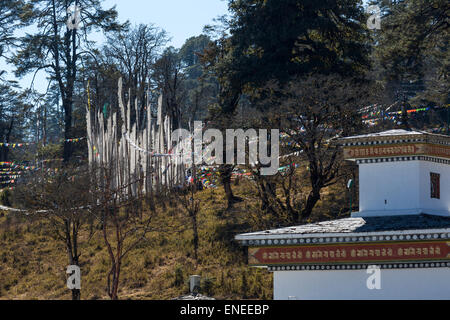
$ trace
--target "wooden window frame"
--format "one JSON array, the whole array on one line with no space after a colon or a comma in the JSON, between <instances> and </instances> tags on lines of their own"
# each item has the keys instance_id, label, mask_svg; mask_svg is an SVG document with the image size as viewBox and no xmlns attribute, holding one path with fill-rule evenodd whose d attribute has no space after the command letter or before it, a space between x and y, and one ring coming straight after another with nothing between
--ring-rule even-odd
<instances>
[{"instance_id":1,"label":"wooden window frame","mask_svg":"<svg viewBox=\"0 0 450 320\"><path fill-rule=\"evenodd\" d=\"M430 175L430 184L431 198L434 199L440 199L440 174L431 172Z\"/></svg>"}]
</instances>

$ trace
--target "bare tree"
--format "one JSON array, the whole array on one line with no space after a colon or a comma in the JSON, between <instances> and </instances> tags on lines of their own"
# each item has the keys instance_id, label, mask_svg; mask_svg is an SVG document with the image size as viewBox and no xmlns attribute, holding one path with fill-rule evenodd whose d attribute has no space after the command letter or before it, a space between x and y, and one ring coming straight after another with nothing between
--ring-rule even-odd
<instances>
[{"instance_id":1,"label":"bare tree","mask_svg":"<svg viewBox=\"0 0 450 320\"><path fill-rule=\"evenodd\" d=\"M336 138L353 134L361 127L361 117L357 114L358 107L363 106L370 98L370 88L368 84L360 80L346 79L337 75L311 75L305 77L295 78L286 86L281 88L275 83L270 84L265 88L267 98L262 101L260 106L272 115L266 119L271 127L280 127L287 136L287 142L292 147L286 148L287 152L301 152L301 159L308 163L310 191L301 210L296 209L286 201L282 206L291 214L295 223L301 218L305 220L309 219L317 203L321 198L321 190L336 183L341 175L341 159L339 146L335 142ZM266 181L259 184L264 197L270 198L270 194L274 195L273 186ZM292 201L289 189L292 184L292 178L288 176L287 185L283 185L286 200ZM277 200L279 207L282 204Z\"/></svg>"},{"instance_id":2,"label":"bare tree","mask_svg":"<svg viewBox=\"0 0 450 320\"><path fill-rule=\"evenodd\" d=\"M139 111L140 119L144 119L145 109L148 105L147 95L149 91L154 89L157 85L149 76L154 69L155 64L161 53L162 49L168 41L167 33L163 30L151 24L141 24L135 27L127 26L126 30L120 30L108 36L101 63L105 66L114 66L123 78L125 86L131 88L129 100L134 102L137 98L140 104Z\"/></svg>"},{"instance_id":3,"label":"bare tree","mask_svg":"<svg viewBox=\"0 0 450 320\"><path fill-rule=\"evenodd\" d=\"M253 177L258 191L258 195L261 201L261 209L266 212L270 213L273 217L272 225L270 227L287 223L297 222L301 212L304 200L302 196L302 189L304 186L304 181L297 171L295 161L299 161L299 157L291 156L284 167L275 176L262 176L258 168L252 168Z\"/></svg>"},{"instance_id":4,"label":"bare tree","mask_svg":"<svg viewBox=\"0 0 450 320\"><path fill-rule=\"evenodd\" d=\"M161 91L164 98L164 110L172 118L172 127L177 129L181 127L181 106L186 94L183 84L185 76L182 69L182 62L180 59L178 51L172 47L168 47L164 52L160 59L156 61L153 72L153 77L155 80L159 90Z\"/></svg>"},{"instance_id":5,"label":"bare tree","mask_svg":"<svg viewBox=\"0 0 450 320\"><path fill-rule=\"evenodd\" d=\"M128 192L130 185L120 185L113 188L112 165L106 166L97 167L93 172L94 179L92 185L93 206L91 212L94 218L100 221L104 243L107 249L110 261L110 269L107 275L106 284L106 290L109 297L113 300L119 300L118 296L122 263L125 257L143 241L146 239L146 236L152 229L151 223L154 216L154 205L149 203L153 200L140 193L134 195ZM140 179L133 179L131 183L139 183ZM148 205L144 207L145 199Z\"/></svg>"},{"instance_id":6,"label":"bare tree","mask_svg":"<svg viewBox=\"0 0 450 320\"><path fill-rule=\"evenodd\" d=\"M90 195L89 191L90 177L88 170L84 167L67 167L39 171L28 177L21 183L15 191L13 200L15 205L20 209L26 210L27 213L49 222L52 229L51 235L56 239L63 242L67 251L68 261L69 265L80 266L81 249L79 235L83 228L89 221L89 210ZM72 300L81 300L81 290L77 289L72 289Z\"/></svg>"},{"instance_id":7,"label":"bare tree","mask_svg":"<svg viewBox=\"0 0 450 320\"><path fill-rule=\"evenodd\" d=\"M193 233L194 260L198 261L199 236L198 231L198 214L200 210L200 200L196 199L197 187L195 183L193 183L187 187L179 192L175 192L173 193L178 201L186 211L191 221L191 225Z\"/></svg>"}]
</instances>

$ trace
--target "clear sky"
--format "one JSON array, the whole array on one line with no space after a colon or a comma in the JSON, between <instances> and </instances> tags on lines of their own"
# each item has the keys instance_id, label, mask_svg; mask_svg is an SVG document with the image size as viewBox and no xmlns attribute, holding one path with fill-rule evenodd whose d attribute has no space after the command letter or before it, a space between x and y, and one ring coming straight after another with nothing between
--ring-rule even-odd
<instances>
[{"instance_id":1,"label":"clear sky","mask_svg":"<svg viewBox=\"0 0 450 320\"><path fill-rule=\"evenodd\" d=\"M109 8L116 4L119 15L119 20L123 22L129 20L133 23L137 24L142 23L152 23L168 32L172 39L171 45L178 48L182 46L187 38L201 34L204 26L211 23L216 17L227 13L227 0L104 0L104 7Z\"/></svg>"},{"instance_id":2,"label":"clear sky","mask_svg":"<svg viewBox=\"0 0 450 320\"><path fill-rule=\"evenodd\" d=\"M115 5L121 22L128 20L133 24L138 24L142 23L146 24L151 23L167 32L171 40L168 45L178 48L182 46L187 38L201 34L205 25L212 23L214 18L227 13L227 0L106 0L102 3L104 8L110 8ZM41 72L36 77L34 85L35 89L41 92L45 92L47 88L45 73ZM5 65L4 61L0 61L0 69L8 71L7 79L14 79L11 67ZM20 85L26 89L30 86L32 79L32 74L19 81Z\"/></svg>"}]
</instances>

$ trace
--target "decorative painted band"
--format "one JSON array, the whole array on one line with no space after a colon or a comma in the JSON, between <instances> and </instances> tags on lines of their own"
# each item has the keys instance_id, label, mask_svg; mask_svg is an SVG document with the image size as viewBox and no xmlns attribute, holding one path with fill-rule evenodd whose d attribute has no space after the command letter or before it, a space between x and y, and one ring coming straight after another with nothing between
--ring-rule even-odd
<instances>
[{"instance_id":1,"label":"decorative painted band","mask_svg":"<svg viewBox=\"0 0 450 320\"><path fill-rule=\"evenodd\" d=\"M450 242L446 241L419 241L415 242L350 244L313 245L297 246L267 247L251 247L248 249L249 265L254 266L262 266L318 264L375 263L403 262L440 261L450 261Z\"/></svg>"},{"instance_id":2,"label":"decorative painted band","mask_svg":"<svg viewBox=\"0 0 450 320\"><path fill-rule=\"evenodd\" d=\"M363 146L382 145L400 144L419 143L427 143L426 139L396 139L394 140L376 140L368 141L364 140L349 142L345 142L341 144L342 146L347 147Z\"/></svg>"},{"instance_id":3,"label":"decorative painted band","mask_svg":"<svg viewBox=\"0 0 450 320\"><path fill-rule=\"evenodd\" d=\"M424 161L437 163L446 164L450 164L450 159L444 159L426 156L410 156L406 157L402 157L384 158L366 159L360 160L356 160L357 165L361 164L380 163L390 162L394 162L415 161Z\"/></svg>"},{"instance_id":4,"label":"decorative painted band","mask_svg":"<svg viewBox=\"0 0 450 320\"><path fill-rule=\"evenodd\" d=\"M377 265L382 269L408 269L431 268L445 268L450 267L450 262L435 262L430 261L426 262L414 263L409 263L369 264L351 264L329 265L312 265L292 266L288 265L282 266L269 266L267 270L271 272L278 271L304 271L308 270L321 271L346 270L364 270L373 265Z\"/></svg>"},{"instance_id":5,"label":"decorative painted band","mask_svg":"<svg viewBox=\"0 0 450 320\"><path fill-rule=\"evenodd\" d=\"M338 236L315 237L313 238L305 237L288 239L278 238L270 239L265 235L266 238L262 239L239 240L243 246L248 246L259 247L266 246L305 245L316 244L320 244L343 243L341 244L356 243L383 242L398 241L423 241L421 240L432 241L442 239L450 242L450 234L447 229L442 233L422 233L400 234L369 235L359 235L351 234L343 236L342 234Z\"/></svg>"},{"instance_id":6,"label":"decorative painted band","mask_svg":"<svg viewBox=\"0 0 450 320\"><path fill-rule=\"evenodd\" d=\"M359 159L364 159L382 157L416 156L417 155L439 157L450 159L450 146L422 143L416 143L412 144L405 144L383 145L364 146L344 147L344 157L346 160Z\"/></svg>"},{"instance_id":7,"label":"decorative painted band","mask_svg":"<svg viewBox=\"0 0 450 320\"><path fill-rule=\"evenodd\" d=\"M414 139L403 137L398 137L395 139L390 139L379 137L365 138L345 139L348 141L341 142L340 145L345 147L350 146L356 146L379 145L385 145L407 143L429 143L441 145L450 145L450 136L443 136L439 137L418 138Z\"/></svg>"}]
</instances>

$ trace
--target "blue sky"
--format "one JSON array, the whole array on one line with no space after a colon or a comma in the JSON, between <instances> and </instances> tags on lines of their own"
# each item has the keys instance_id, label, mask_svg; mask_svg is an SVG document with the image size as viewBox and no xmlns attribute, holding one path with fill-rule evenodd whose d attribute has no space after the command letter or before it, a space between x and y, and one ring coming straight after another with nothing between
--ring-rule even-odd
<instances>
[{"instance_id":1,"label":"blue sky","mask_svg":"<svg viewBox=\"0 0 450 320\"><path fill-rule=\"evenodd\" d=\"M204 26L211 23L216 17L227 13L227 1L221 0L106 0L103 6L108 8L117 5L117 9L119 13L119 18L122 22L129 19L134 24L145 23L152 23L168 32L172 39L171 45L175 47L181 47L185 41L189 37L201 34Z\"/></svg>"},{"instance_id":2,"label":"blue sky","mask_svg":"<svg viewBox=\"0 0 450 320\"><path fill-rule=\"evenodd\" d=\"M146 23L152 23L156 26L165 30L171 38L171 42L168 44L177 48L181 47L187 38L201 34L204 26L212 23L214 18L227 13L227 0L104 0L103 4L105 8L109 8L115 5L119 13L119 19L122 23L127 20L134 24ZM45 92L47 85L45 75L41 72L36 78L34 88L41 92ZM29 75L19 82L24 87L29 87L33 76ZM6 69L9 73L8 79L13 79L14 77L11 73L11 67L6 66L4 62L0 60L0 69ZM96 35L95 38L101 41L102 37Z\"/></svg>"},{"instance_id":3,"label":"blue sky","mask_svg":"<svg viewBox=\"0 0 450 320\"><path fill-rule=\"evenodd\" d=\"M227 13L227 0L105 0L103 3L104 8L110 8L115 5L121 22L128 20L133 24L147 23L152 23L156 26L165 30L171 39L168 45L178 48L182 46L187 38L201 34L205 25L212 23L214 18ZM45 92L47 87L45 73L41 72L36 77L34 85L35 89L41 92ZM14 79L11 67L0 61L0 69L8 71L7 79ZM20 85L25 88L29 87L32 81L32 77L30 74L19 81ZM97 37L100 41L103 37Z\"/></svg>"}]
</instances>

